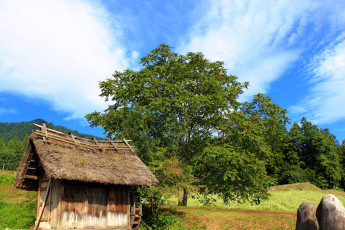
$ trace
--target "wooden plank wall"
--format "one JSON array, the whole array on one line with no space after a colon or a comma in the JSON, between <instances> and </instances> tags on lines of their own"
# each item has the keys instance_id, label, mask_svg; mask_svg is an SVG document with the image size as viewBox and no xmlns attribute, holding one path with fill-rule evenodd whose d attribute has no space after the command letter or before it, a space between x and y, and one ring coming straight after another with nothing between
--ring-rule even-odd
<instances>
[{"instance_id":1,"label":"wooden plank wall","mask_svg":"<svg viewBox=\"0 0 345 230\"><path fill-rule=\"evenodd\" d=\"M39 229L49 229L53 227L53 228L57 226L58 218L58 207L60 199L60 186L61 182L58 180L52 180L50 187L50 191L47 198L46 205L43 212L42 216L40 220ZM48 177L40 180L39 185L38 195L37 212L37 219L42 208L43 202L47 192L47 188L49 181Z\"/></svg>"},{"instance_id":2,"label":"wooden plank wall","mask_svg":"<svg viewBox=\"0 0 345 230\"><path fill-rule=\"evenodd\" d=\"M129 213L130 209L129 194L129 188L122 186L107 186L94 184L85 186L85 183L75 184L77 183L63 183L61 191L62 199L58 209L57 222L56 226L52 221L52 227L65 228L63 229L72 228L101 227L129 227Z\"/></svg>"},{"instance_id":3,"label":"wooden plank wall","mask_svg":"<svg viewBox=\"0 0 345 230\"><path fill-rule=\"evenodd\" d=\"M39 181L39 190L38 194L37 211L37 215L36 219L38 219L42 208L44 208L42 215L39 221L40 221L39 228L50 228L49 220L50 216L51 208L51 193L48 194L47 200L45 206L46 207L43 207L43 203L47 193L47 188L49 181L49 179L48 178L44 178Z\"/></svg>"}]
</instances>

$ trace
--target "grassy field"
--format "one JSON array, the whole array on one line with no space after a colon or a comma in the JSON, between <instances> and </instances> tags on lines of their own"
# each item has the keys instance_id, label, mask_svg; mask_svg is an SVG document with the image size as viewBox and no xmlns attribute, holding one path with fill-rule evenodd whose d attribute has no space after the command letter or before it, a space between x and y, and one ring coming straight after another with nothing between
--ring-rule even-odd
<instances>
[{"instance_id":1,"label":"grassy field","mask_svg":"<svg viewBox=\"0 0 345 230\"><path fill-rule=\"evenodd\" d=\"M269 200L263 201L260 205L254 206L248 204L239 204L233 203L226 205L219 199L215 199L218 201L212 206L206 207L201 205L197 199L190 198L188 201L188 207L176 207L177 202L177 198L171 198L166 200L164 211L166 214L173 213L178 217L178 221L176 225L173 229L215 229L219 230L228 229L295 229L296 217L297 210L300 204L305 201L312 203L316 208L325 194L335 194L344 205L345 201L345 194L343 191L331 190L323 190L309 183L298 183L300 184L283 185L272 187L270 192L271 196Z\"/></svg>"},{"instance_id":2,"label":"grassy field","mask_svg":"<svg viewBox=\"0 0 345 230\"><path fill-rule=\"evenodd\" d=\"M271 196L269 200L263 202L257 206L252 206L249 204L244 204L238 205L233 203L229 206L224 204L219 198L213 206L202 206L196 198L189 198L188 203L188 207L176 207L177 198L169 198L164 205L163 210L163 214L173 216L175 224L167 229L215 229L219 230L226 229L295 229L296 213L297 209L302 202L307 201L313 203L316 207L323 196L330 193L336 195L341 202L345 204L345 192L334 190L322 190L308 183L299 183L301 184L284 185L276 186L271 189ZM0 230L8 227L14 229L28 229L33 226L36 215L36 211L37 193L15 189L13 185L14 181L15 173L13 172L0 171Z\"/></svg>"},{"instance_id":3,"label":"grassy field","mask_svg":"<svg viewBox=\"0 0 345 230\"><path fill-rule=\"evenodd\" d=\"M27 229L33 225L36 217L37 192L29 192L21 190L14 188L14 184L15 172L1 171L0 174L0 229L4 229L8 227L12 229Z\"/></svg>"}]
</instances>

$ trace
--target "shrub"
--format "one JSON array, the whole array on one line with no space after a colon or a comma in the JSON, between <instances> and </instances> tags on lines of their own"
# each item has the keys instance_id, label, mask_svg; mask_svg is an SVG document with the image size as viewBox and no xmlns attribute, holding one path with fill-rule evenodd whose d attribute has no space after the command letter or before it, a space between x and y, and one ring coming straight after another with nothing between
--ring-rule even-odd
<instances>
[{"instance_id":1,"label":"shrub","mask_svg":"<svg viewBox=\"0 0 345 230\"><path fill-rule=\"evenodd\" d=\"M163 212L163 210L158 208L154 210L153 214L152 211L151 207L147 205L143 205L143 221L153 230L153 229L158 230L168 229L172 229L177 222L178 222L178 217L173 214L169 212ZM140 228L145 230L148 229L144 224L141 224Z\"/></svg>"}]
</instances>

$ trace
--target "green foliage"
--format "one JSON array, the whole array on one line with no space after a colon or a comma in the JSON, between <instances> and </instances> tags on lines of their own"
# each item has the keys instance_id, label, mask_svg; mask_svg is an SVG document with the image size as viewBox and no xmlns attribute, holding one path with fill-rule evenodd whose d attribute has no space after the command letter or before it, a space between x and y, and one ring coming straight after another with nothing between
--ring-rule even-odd
<instances>
[{"instance_id":1,"label":"green foliage","mask_svg":"<svg viewBox=\"0 0 345 230\"><path fill-rule=\"evenodd\" d=\"M26 135L23 141L19 141L16 136L15 137L6 143L4 140L0 139L0 165L1 169L10 170L14 171L15 170L16 170L23 155L25 151L27 144L28 140Z\"/></svg>"},{"instance_id":2,"label":"green foliage","mask_svg":"<svg viewBox=\"0 0 345 230\"><path fill-rule=\"evenodd\" d=\"M139 150L138 155L150 168L161 182L159 186L141 190L142 194L147 197L152 207L156 207L174 189L189 192L199 189L206 201L208 194L219 194L225 201L236 200L240 202L247 201L258 203L268 197L268 189L275 181L291 183L306 180L325 188L336 187L345 183L344 172L341 167L345 160L344 154L334 136L326 130L320 130L303 118L300 126L294 123L288 133L286 126L289 122L287 111L262 94L254 95L252 102L239 103L238 98L249 83L238 83L237 77L228 74L222 62L210 62L200 53L189 53L182 55L172 52L172 47L162 44L141 59L142 68L137 71L132 70L116 71L112 77L100 83L101 96L112 104L103 112L96 112L86 115L87 120L94 126L100 126L104 128L108 137L115 138L127 137L132 139Z\"/></svg>"},{"instance_id":3,"label":"green foliage","mask_svg":"<svg viewBox=\"0 0 345 230\"><path fill-rule=\"evenodd\" d=\"M304 169L299 166L301 165L290 165L287 163L285 161L282 167L282 173L279 179L280 184L289 184L305 182L310 182L314 184L316 184L315 171L312 170L308 168Z\"/></svg>"},{"instance_id":4,"label":"green foliage","mask_svg":"<svg viewBox=\"0 0 345 230\"><path fill-rule=\"evenodd\" d=\"M282 174L281 182L297 182L294 177L299 176L305 180L313 183L322 188L331 188L338 187L344 175L341 165L342 159L342 151L335 137L326 129L318 129L317 126L308 121L303 117L301 121L301 126L295 123L292 126L289 133L291 138L291 142L286 151L290 154L286 156L286 160L289 164L289 169L285 167L286 172Z\"/></svg>"},{"instance_id":5,"label":"green foliage","mask_svg":"<svg viewBox=\"0 0 345 230\"><path fill-rule=\"evenodd\" d=\"M0 174L0 185L7 185L14 184L15 180L15 176L11 174Z\"/></svg>"},{"instance_id":6,"label":"green foliage","mask_svg":"<svg viewBox=\"0 0 345 230\"><path fill-rule=\"evenodd\" d=\"M182 188L186 188L190 192L194 191L195 189L193 185L191 185L195 180L192 174L192 170L190 166L182 166L178 160L176 156L167 154L167 148L161 148L157 149L155 157L153 161L149 163L150 170L155 174L160 183L158 186L144 187L138 188L142 198L151 206L152 212L156 209L163 204L167 197L172 195L176 195L176 189Z\"/></svg>"},{"instance_id":7,"label":"green foliage","mask_svg":"<svg viewBox=\"0 0 345 230\"><path fill-rule=\"evenodd\" d=\"M138 71L128 70L121 72L116 71L112 77L100 83L101 94L107 102L109 99L112 103L104 113L96 112L87 115L86 117L92 126L102 126L106 131L109 137L120 137L127 136L134 140L139 150L138 155L148 164L157 168L157 165L176 165L182 174L177 176L170 170L154 170L157 176L161 178L163 188L170 185L185 191L190 190L198 182L193 168L197 167L194 162L194 158L198 157L217 131L221 131L222 125L228 119L224 114L229 114L241 105L237 100L242 91L248 85L237 82L237 77L228 74L222 62L212 62L208 60L200 53L188 53L184 55L180 55L171 51L171 47L163 44L141 59L142 69ZM163 156L159 153L163 147L165 150Z\"/></svg>"},{"instance_id":8,"label":"green foliage","mask_svg":"<svg viewBox=\"0 0 345 230\"><path fill-rule=\"evenodd\" d=\"M251 123L255 123L257 128L261 129L261 133L255 134L262 136L264 144L270 149L270 155L267 161L266 169L269 175L275 177L280 171L284 158L284 151L290 140L286 127L290 120L287 115L287 111L276 104L274 104L272 99L261 94L256 94L258 95L254 95L252 103L245 103L241 106L241 110L245 115L249 116Z\"/></svg>"},{"instance_id":9,"label":"green foliage","mask_svg":"<svg viewBox=\"0 0 345 230\"><path fill-rule=\"evenodd\" d=\"M203 193L218 194L223 198L225 203L232 201L236 201L242 203L247 201L258 204L263 200L268 199L268 189L274 183L266 173L265 163L257 158L253 153L236 148L230 145L225 145L221 146L216 146L212 145L204 149L204 150L197 158L196 163L198 166L198 172L204 185L205 185Z\"/></svg>"},{"instance_id":10,"label":"green foliage","mask_svg":"<svg viewBox=\"0 0 345 230\"><path fill-rule=\"evenodd\" d=\"M143 229L149 229L145 226L147 225L153 230L159 230L172 229L176 224L178 220L177 216L171 213L165 213L160 209L156 209L154 213L152 213L151 208L148 206L143 205L143 221L144 221L146 225L142 224L141 224L140 228Z\"/></svg>"}]
</instances>

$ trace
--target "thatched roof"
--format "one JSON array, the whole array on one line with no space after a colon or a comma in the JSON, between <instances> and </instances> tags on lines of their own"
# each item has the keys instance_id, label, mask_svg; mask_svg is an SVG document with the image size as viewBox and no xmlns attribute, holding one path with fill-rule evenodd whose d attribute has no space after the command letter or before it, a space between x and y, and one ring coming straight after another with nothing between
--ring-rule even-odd
<instances>
[{"instance_id":1,"label":"thatched roof","mask_svg":"<svg viewBox=\"0 0 345 230\"><path fill-rule=\"evenodd\" d=\"M36 130L30 135L27 150L22 159L16 179L15 183L15 187L30 190L36 190L38 186L38 181L41 177L45 176L56 179L119 185L142 186L149 186L159 183L155 177L145 165L137 156L134 151L134 147L129 145L130 141L123 139L119 141L100 141L81 138L71 135L67 135L54 130L48 129L43 125L40 130Z\"/></svg>"}]
</instances>

